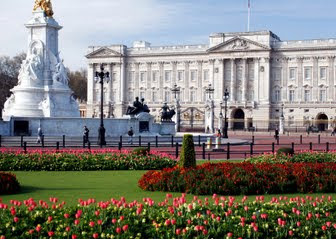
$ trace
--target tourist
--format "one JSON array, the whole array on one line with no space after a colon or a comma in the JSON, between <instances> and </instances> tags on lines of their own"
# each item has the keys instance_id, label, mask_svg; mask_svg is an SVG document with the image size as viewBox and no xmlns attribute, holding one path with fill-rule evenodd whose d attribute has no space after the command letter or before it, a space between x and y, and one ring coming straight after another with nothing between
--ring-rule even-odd
<instances>
[{"instance_id":1,"label":"tourist","mask_svg":"<svg viewBox=\"0 0 336 239\"><path fill-rule=\"evenodd\" d=\"M39 127L37 133L38 138L37 136L37 142L35 143L41 143L42 142L43 132L41 128L42 127Z\"/></svg>"},{"instance_id":2,"label":"tourist","mask_svg":"<svg viewBox=\"0 0 336 239\"><path fill-rule=\"evenodd\" d=\"M278 127L276 127L274 136L275 140L278 140L279 138L279 131Z\"/></svg>"},{"instance_id":3,"label":"tourist","mask_svg":"<svg viewBox=\"0 0 336 239\"><path fill-rule=\"evenodd\" d=\"M128 143L132 145L133 143L133 136L134 134L133 129L131 126L130 129L128 132L128 137L129 135L128 142Z\"/></svg>"},{"instance_id":4,"label":"tourist","mask_svg":"<svg viewBox=\"0 0 336 239\"><path fill-rule=\"evenodd\" d=\"M83 135L84 143L88 143L89 141L89 130L86 125L85 127L84 125Z\"/></svg>"},{"instance_id":5,"label":"tourist","mask_svg":"<svg viewBox=\"0 0 336 239\"><path fill-rule=\"evenodd\" d=\"M221 138L222 134L221 136L221 131L222 130L218 129L216 136L217 137Z\"/></svg>"}]
</instances>

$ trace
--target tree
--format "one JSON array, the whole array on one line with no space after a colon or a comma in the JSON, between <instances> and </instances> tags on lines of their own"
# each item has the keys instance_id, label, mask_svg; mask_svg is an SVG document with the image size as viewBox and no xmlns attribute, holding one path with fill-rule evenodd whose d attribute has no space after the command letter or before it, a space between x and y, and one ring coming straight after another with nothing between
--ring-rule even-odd
<instances>
[{"instance_id":1,"label":"tree","mask_svg":"<svg viewBox=\"0 0 336 239\"><path fill-rule=\"evenodd\" d=\"M69 80L69 86L74 92L75 97L83 101L86 101L87 99L87 71L84 69L80 69L79 71L75 71L73 72L67 68Z\"/></svg>"},{"instance_id":2,"label":"tree","mask_svg":"<svg viewBox=\"0 0 336 239\"><path fill-rule=\"evenodd\" d=\"M17 85L19 72L21 65L22 61L26 58L26 54L25 53L21 53L11 58L7 56L1 56L0 59L0 109L3 109L3 106L6 100L11 94L10 89Z\"/></svg>"}]
</instances>

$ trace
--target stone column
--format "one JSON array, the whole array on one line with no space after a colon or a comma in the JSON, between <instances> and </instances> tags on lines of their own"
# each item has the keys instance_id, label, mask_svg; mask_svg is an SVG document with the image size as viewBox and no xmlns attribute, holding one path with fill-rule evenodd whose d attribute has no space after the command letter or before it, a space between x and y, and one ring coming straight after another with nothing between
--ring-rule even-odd
<instances>
[{"instance_id":1,"label":"stone column","mask_svg":"<svg viewBox=\"0 0 336 239\"><path fill-rule=\"evenodd\" d=\"M298 79L297 83L298 87L297 90L297 99L300 103L303 99L302 94L303 83L304 79L303 64L303 58L301 57L299 58L297 58L298 68Z\"/></svg>"},{"instance_id":2,"label":"stone column","mask_svg":"<svg viewBox=\"0 0 336 239\"><path fill-rule=\"evenodd\" d=\"M223 98L225 89L224 82L225 73L224 64L224 59L218 59L218 62L217 85L215 88L215 98L219 103Z\"/></svg>"},{"instance_id":3,"label":"stone column","mask_svg":"<svg viewBox=\"0 0 336 239\"><path fill-rule=\"evenodd\" d=\"M140 97L140 90L139 92L140 86L140 69L139 71L140 67L140 63L136 62L138 63L135 63L135 72L134 87L135 91L134 89L134 97Z\"/></svg>"},{"instance_id":4,"label":"stone column","mask_svg":"<svg viewBox=\"0 0 336 239\"><path fill-rule=\"evenodd\" d=\"M112 83L113 67L113 63L109 63L108 66L108 70L110 74L110 79L108 84L107 85L107 99L104 101L109 104L110 101L111 103L112 97Z\"/></svg>"},{"instance_id":5,"label":"stone column","mask_svg":"<svg viewBox=\"0 0 336 239\"><path fill-rule=\"evenodd\" d=\"M236 100L236 88L235 90L236 82L236 66L235 59L231 58L233 59L230 59L231 63L231 82L230 97L230 101L233 102Z\"/></svg>"},{"instance_id":6,"label":"stone column","mask_svg":"<svg viewBox=\"0 0 336 239\"><path fill-rule=\"evenodd\" d=\"M243 61L242 78L242 102L246 102L247 96L246 98L247 90L247 73L248 71L247 60L248 59L244 58L241 60Z\"/></svg>"},{"instance_id":7,"label":"stone column","mask_svg":"<svg viewBox=\"0 0 336 239\"><path fill-rule=\"evenodd\" d=\"M260 100L260 92L259 94L260 88L260 58L254 58L254 61L253 59L255 69L254 72L254 100L257 102L261 101Z\"/></svg>"},{"instance_id":8,"label":"stone column","mask_svg":"<svg viewBox=\"0 0 336 239\"><path fill-rule=\"evenodd\" d=\"M334 86L335 78L334 80L335 68L334 66L335 62L335 56L329 56L328 59L328 77L329 97L329 101L335 101L334 93L335 89Z\"/></svg>"},{"instance_id":9,"label":"stone column","mask_svg":"<svg viewBox=\"0 0 336 239\"><path fill-rule=\"evenodd\" d=\"M285 57L281 60L283 60L283 71L282 80L281 87L282 85L281 94L281 99L282 103L287 97L288 83L288 74L289 76L288 69L288 62L289 58Z\"/></svg>"},{"instance_id":10,"label":"stone column","mask_svg":"<svg viewBox=\"0 0 336 239\"><path fill-rule=\"evenodd\" d=\"M147 90L145 91L146 97L145 101L151 101L151 84L152 68L152 62L146 62L147 68Z\"/></svg>"},{"instance_id":11,"label":"stone column","mask_svg":"<svg viewBox=\"0 0 336 239\"><path fill-rule=\"evenodd\" d=\"M172 76L171 83L171 87L172 89L174 85L177 84L177 66L178 62L177 61L173 61L171 62L172 66L172 74L171 78Z\"/></svg>"},{"instance_id":12,"label":"stone column","mask_svg":"<svg viewBox=\"0 0 336 239\"><path fill-rule=\"evenodd\" d=\"M122 62L120 66L120 96L119 101L123 104L126 100L126 96L127 82L126 71L126 63L124 59L122 59Z\"/></svg>"},{"instance_id":13,"label":"stone column","mask_svg":"<svg viewBox=\"0 0 336 239\"><path fill-rule=\"evenodd\" d=\"M94 72L95 65L93 64L89 64L88 67L88 76L87 93L87 117L91 117L94 111L94 82L95 70Z\"/></svg>"},{"instance_id":14,"label":"stone column","mask_svg":"<svg viewBox=\"0 0 336 239\"><path fill-rule=\"evenodd\" d=\"M212 84L213 88L215 85L214 86L215 78L215 59L210 59L209 62L210 67L209 68L209 83Z\"/></svg>"},{"instance_id":15,"label":"stone column","mask_svg":"<svg viewBox=\"0 0 336 239\"><path fill-rule=\"evenodd\" d=\"M160 102L163 102L164 100L164 66L165 62L159 62L159 98Z\"/></svg>"},{"instance_id":16,"label":"stone column","mask_svg":"<svg viewBox=\"0 0 336 239\"><path fill-rule=\"evenodd\" d=\"M264 72L261 83L262 87L262 98L265 103L269 103L270 99L270 58L268 57L264 57Z\"/></svg>"},{"instance_id":17,"label":"stone column","mask_svg":"<svg viewBox=\"0 0 336 239\"><path fill-rule=\"evenodd\" d=\"M202 84L203 68L203 61L201 60L199 61L197 61L198 71L197 69L198 73L197 90L197 95L198 95L197 97L198 101L202 102Z\"/></svg>"},{"instance_id":18,"label":"stone column","mask_svg":"<svg viewBox=\"0 0 336 239\"><path fill-rule=\"evenodd\" d=\"M190 85L189 82L190 82L189 75L189 71L190 61L186 61L184 62L185 66L185 75L184 79L185 87L184 98L185 100L183 101L188 102L190 101L189 92L190 91L189 86Z\"/></svg>"},{"instance_id":19,"label":"stone column","mask_svg":"<svg viewBox=\"0 0 336 239\"><path fill-rule=\"evenodd\" d=\"M318 61L318 57L315 57L314 55L313 60L312 78L312 100L315 102L319 101L318 100L318 86L319 72ZM301 63L301 67L302 69L302 65Z\"/></svg>"}]
</instances>

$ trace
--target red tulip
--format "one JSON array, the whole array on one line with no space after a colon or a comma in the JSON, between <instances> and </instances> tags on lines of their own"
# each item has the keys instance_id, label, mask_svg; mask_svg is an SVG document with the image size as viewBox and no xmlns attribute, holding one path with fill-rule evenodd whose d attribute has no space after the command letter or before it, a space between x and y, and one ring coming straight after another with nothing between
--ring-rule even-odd
<instances>
[{"instance_id":1,"label":"red tulip","mask_svg":"<svg viewBox=\"0 0 336 239\"><path fill-rule=\"evenodd\" d=\"M77 239L77 235L75 234L73 234L71 238L73 239Z\"/></svg>"},{"instance_id":2,"label":"red tulip","mask_svg":"<svg viewBox=\"0 0 336 239\"><path fill-rule=\"evenodd\" d=\"M18 217L14 217L13 220L16 224L19 220L19 218Z\"/></svg>"},{"instance_id":3,"label":"red tulip","mask_svg":"<svg viewBox=\"0 0 336 239\"><path fill-rule=\"evenodd\" d=\"M48 216L48 222L50 222L54 219L53 218L52 216Z\"/></svg>"},{"instance_id":4,"label":"red tulip","mask_svg":"<svg viewBox=\"0 0 336 239\"><path fill-rule=\"evenodd\" d=\"M49 231L48 234L49 237L53 237L54 233L53 231Z\"/></svg>"},{"instance_id":5,"label":"red tulip","mask_svg":"<svg viewBox=\"0 0 336 239\"><path fill-rule=\"evenodd\" d=\"M65 229L68 233L71 229L68 225Z\"/></svg>"},{"instance_id":6,"label":"red tulip","mask_svg":"<svg viewBox=\"0 0 336 239\"><path fill-rule=\"evenodd\" d=\"M89 224L90 227L94 227L95 225L96 224L92 221L90 221Z\"/></svg>"},{"instance_id":7,"label":"red tulip","mask_svg":"<svg viewBox=\"0 0 336 239\"><path fill-rule=\"evenodd\" d=\"M324 231L328 228L324 225L321 227L323 231Z\"/></svg>"},{"instance_id":8,"label":"red tulip","mask_svg":"<svg viewBox=\"0 0 336 239\"><path fill-rule=\"evenodd\" d=\"M37 225L35 229L37 232L40 232L42 228L40 225Z\"/></svg>"},{"instance_id":9,"label":"red tulip","mask_svg":"<svg viewBox=\"0 0 336 239\"><path fill-rule=\"evenodd\" d=\"M293 236L293 231L291 230L288 232L289 236Z\"/></svg>"},{"instance_id":10,"label":"red tulip","mask_svg":"<svg viewBox=\"0 0 336 239\"><path fill-rule=\"evenodd\" d=\"M122 231L120 227L117 227L116 229L116 233L119 234L121 234Z\"/></svg>"},{"instance_id":11,"label":"red tulip","mask_svg":"<svg viewBox=\"0 0 336 239\"><path fill-rule=\"evenodd\" d=\"M99 238L99 234L98 233L94 233L93 236L93 238L96 238L94 239Z\"/></svg>"},{"instance_id":12,"label":"red tulip","mask_svg":"<svg viewBox=\"0 0 336 239\"><path fill-rule=\"evenodd\" d=\"M127 231L128 229L128 225L127 224L123 226L122 229L123 231Z\"/></svg>"},{"instance_id":13,"label":"red tulip","mask_svg":"<svg viewBox=\"0 0 336 239\"><path fill-rule=\"evenodd\" d=\"M232 236L233 238L233 234L234 233L231 232L227 233L227 237L231 238Z\"/></svg>"},{"instance_id":14,"label":"red tulip","mask_svg":"<svg viewBox=\"0 0 336 239\"><path fill-rule=\"evenodd\" d=\"M111 220L111 221L114 225L117 221L115 218Z\"/></svg>"},{"instance_id":15,"label":"red tulip","mask_svg":"<svg viewBox=\"0 0 336 239\"><path fill-rule=\"evenodd\" d=\"M65 213L64 215L64 219L65 217L66 219L70 217L71 216L67 213Z\"/></svg>"}]
</instances>

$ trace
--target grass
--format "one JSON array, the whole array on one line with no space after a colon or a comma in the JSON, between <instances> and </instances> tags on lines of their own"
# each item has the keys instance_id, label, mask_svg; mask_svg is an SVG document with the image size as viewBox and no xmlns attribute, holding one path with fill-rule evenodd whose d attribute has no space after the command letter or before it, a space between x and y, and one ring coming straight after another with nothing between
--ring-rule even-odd
<instances>
[{"instance_id":1,"label":"grass","mask_svg":"<svg viewBox=\"0 0 336 239\"><path fill-rule=\"evenodd\" d=\"M152 192L142 191L137 185L138 180L146 171L92 171L88 172L15 172L22 187L21 193L14 195L8 195L0 196L6 204L10 199L23 200L30 198L34 198L36 200L40 200L40 199L48 201L50 197L56 197L67 202L67 205L76 205L79 198L85 199L94 198L99 201L114 198L118 199L123 196L129 201L137 200L141 202L143 197L150 197L156 202L164 200L166 193L164 192ZM274 196L280 196L278 195L265 195L266 200L270 199ZM288 197L303 196L300 194L289 194ZM180 196L180 193L173 193L174 197ZM309 194L312 196L320 196L323 194ZM188 195L187 199L191 200L193 195ZM327 195L330 195L336 198L336 193ZM243 196L238 196L236 200L240 200ZM254 196L249 196L250 200L254 199ZM199 198L205 198L203 196Z\"/></svg>"}]
</instances>

